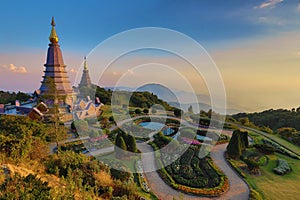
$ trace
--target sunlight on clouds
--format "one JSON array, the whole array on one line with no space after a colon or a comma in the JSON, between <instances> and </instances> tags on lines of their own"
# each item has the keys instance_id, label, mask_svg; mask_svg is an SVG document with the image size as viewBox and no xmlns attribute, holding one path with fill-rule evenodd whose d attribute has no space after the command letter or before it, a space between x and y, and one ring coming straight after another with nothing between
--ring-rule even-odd
<instances>
[{"instance_id":1,"label":"sunlight on clouds","mask_svg":"<svg viewBox=\"0 0 300 200\"><path fill-rule=\"evenodd\" d=\"M258 6L253 7L256 9L258 9L271 8L275 8L275 6L279 3L283 2L283 0L269 0L267 1L266 1L262 3Z\"/></svg>"},{"instance_id":2,"label":"sunlight on clouds","mask_svg":"<svg viewBox=\"0 0 300 200\"><path fill-rule=\"evenodd\" d=\"M1 68L6 71L8 72L21 73L27 73L27 71L26 67L22 66L17 66L13 64L8 64L10 65L1 65Z\"/></svg>"}]
</instances>

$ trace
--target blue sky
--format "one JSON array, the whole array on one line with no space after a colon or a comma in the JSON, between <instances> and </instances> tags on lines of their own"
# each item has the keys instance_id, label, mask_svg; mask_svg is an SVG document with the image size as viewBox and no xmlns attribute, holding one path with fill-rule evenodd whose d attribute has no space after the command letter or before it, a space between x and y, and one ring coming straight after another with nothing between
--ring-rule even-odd
<instances>
[{"instance_id":1,"label":"blue sky","mask_svg":"<svg viewBox=\"0 0 300 200\"><path fill-rule=\"evenodd\" d=\"M134 28L151 26L169 28L183 33L195 39L206 48L220 69L225 85L229 101L253 110L263 109L270 107L294 107L299 106L300 98L299 92L300 82L296 76L300 67L300 46L299 42L300 36L300 1L274 0L231 0L227 1L217 0L188 0L184 1L174 0L145 0L119 1L115 0L107 1L94 0L80 1L46 1L30 0L28 1L1 1L1 8L0 17L2 21L0 31L0 89L30 91L39 87L49 37L51 16L55 16L56 28L66 63L70 71L69 76L73 81L75 75L71 72L77 72L82 62L82 58L101 42L114 34ZM283 94L290 97L288 101L280 100ZM277 87L281 94L273 89Z\"/></svg>"},{"instance_id":2,"label":"blue sky","mask_svg":"<svg viewBox=\"0 0 300 200\"><path fill-rule=\"evenodd\" d=\"M133 28L148 26L155 26L173 29L184 33L210 46L217 47L216 43L247 38L264 37L268 35L288 30L297 29L300 25L295 26L300 15L297 9L297 1L274 1L279 3L260 9L257 7L268 1L254 0L235 0L225 1L215 0L193 1L189 0L185 1L168 0L164 1L159 0L143 1L118 1L114 0L110 1L89 0L85 1L37 1L30 0L28 1L2 1L0 16L4 22L1 27L2 36L0 42L2 47L0 51L15 51L17 47L21 49L26 48L43 48L48 36L49 29L48 24L51 16L55 16L57 23L57 28L66 50L67 49L80 46L82 48L75 50L81 52L87 52L101 41L114 34ZM283 26L277 23L285 23Z\"/></svg>"}]
</instances>

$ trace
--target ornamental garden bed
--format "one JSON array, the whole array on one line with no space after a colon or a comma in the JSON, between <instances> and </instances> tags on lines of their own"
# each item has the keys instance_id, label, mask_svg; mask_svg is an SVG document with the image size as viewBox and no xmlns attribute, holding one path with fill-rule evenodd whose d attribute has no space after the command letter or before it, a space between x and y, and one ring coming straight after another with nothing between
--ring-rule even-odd
<instances>
[{"instance_id":1,"label":"ornamental garden bed","mask_svg":"<svg viewBox=\"0 0 300 200\"><path fill-rule=\"evenodd\" d=\"M229 187L228 180L226 176L214 165L209 157L199 158L198 156L200 149L201 145L191 145L188 147L184 144L178 144L177 149L176 147L172 154L175 155L178 151L179 153L182 147L187 149L184 154L180 156L177 160L171 164L165 167L166 163L169 159L170 155L165 153L161 151L156 151L156 161L159 168L158 172L162 179L169 185L175 189L183 192L188 193L194 194L202 196L218 196L226 192ZM150 143L155 150L161 149L164 145L163 141L167 141L159 137L166 137L159 133L155 138L154 142Z\"/></svg>"}]
</instances>

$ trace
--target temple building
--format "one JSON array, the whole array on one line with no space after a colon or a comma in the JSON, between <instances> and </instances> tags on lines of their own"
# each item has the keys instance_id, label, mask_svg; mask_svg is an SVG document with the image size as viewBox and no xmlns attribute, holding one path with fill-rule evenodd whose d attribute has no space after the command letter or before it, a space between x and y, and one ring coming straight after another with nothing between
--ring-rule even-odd
<instances>
[{"instance_id":1,"label":"temple building","mask_svg":"<svg viewBox=\"0 0 300 200\"><path fill-rule=\"evenodd\" d=\"M66 65L64 63L62 53L60 47L58 43L59 39L56 33L55 26L54 18L52 16L52 23L51 21L52 29L49 38L50 43L48 49L46 61L44 74L43 78L42 83L38 92L40 97L42 97L50 94L54 91L57 98L60 104L66 104L72 106L75 99L75 95L70 83L67 73L66 69ZM55 88L51 88L51 84L50 86L48 82L52 82L53 86L55 83Z\"/></svg>"},{"instance_id":2,"label":"temple building","mask_svg":"<svg viewBox=\"0 0 300 200\"><path fill-rule=\"evenodd\" d=\"M79 87L90 87L92 85L91 80L89 75L89 71L87 65L86 57L84 57L84 67L80 83L79 82Z\"/></svg>"},{"instance_id":3,"label":"temple building","mask_svg":"<svg viewBox=\"0 0 300 200\"><path fill-rule=\"evenodd\" d=\"M0 104L0 114L27 115L34 120L47 120L53 116L54 104L58 105L59 118L63 122L94 117L100 116L102 112L100 108L103 105L98 97L94 100L89 97L94 95L95 91L93 89L87 65L86 57L84 57L84 68L79 88L83 88L82 94L80 94L79 89L75 87L72 88L67 74L66 66L63 60L62 52L58 43L59 39L56 32L54 19L52 16L52 23L51 21L52 29L49 38L50 44L47 53L44 75L42 78L40 89L34 91L33 97L30 101L21 103L17 100L15 105L5 108L3 104ZM91 95L86 91L92 91ZM74 89L77 90L75 93Z\"/></svg>"}]
</instances>

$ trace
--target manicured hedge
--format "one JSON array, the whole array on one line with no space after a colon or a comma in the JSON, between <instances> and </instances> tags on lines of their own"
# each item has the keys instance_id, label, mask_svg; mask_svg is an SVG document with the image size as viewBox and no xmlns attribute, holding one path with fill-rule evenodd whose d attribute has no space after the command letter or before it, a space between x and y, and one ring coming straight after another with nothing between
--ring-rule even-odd
<instances>
[{"instance_id":1,"label":"manicured hedge","mask_svg":"<svg viewBox=\"0 0 300 200\"><path fill-rule=\"evenodd\" d=\"M284 155L286 155L292 158L296 159L300 159L300 157L294 153L290 151L276 143L272 141L265 139L263 139L264 144L267 144L272 146L277 150L275 151Z\"/></svg>"},{"instance_id":2,"label":"manicured hedge","mask_svg":"<svg viewBox=\"0 0 300 200\"><path fill-rule=\"evenodd\" d=\"M162 179L169 185L175 189L182 191L182 192L195 194L203 196L218 196L222 194L227 191L229 187L228 178L214 165L212 163L210 159L205 159L201 160L195 156L191 158L185 159L184 163L189 162L192 166L198 165L198 169L197 167L192 168L194 173L198 176L184 178L182 174L181 170L176 169L176 165L182 163L179 159L177 160L169 166L162 168L164 164L162 164L160 152L156 150L158 150L158 146L153 142L148 143L152 146L155 151L156 163L158 168L161 168L157 171ZM214 182L216 183L213 188L207 188L209 182ZM203 169L202 168L202 163L205 163ZM209 177L205 177L204 175L205 174ZM199 164L201 163L201 169ZM195 152L192 153L195 154Z\"/></svg>"}]
</instances>

